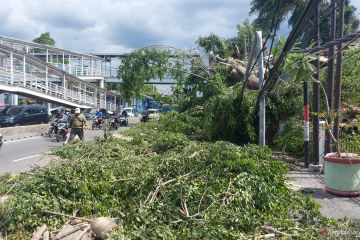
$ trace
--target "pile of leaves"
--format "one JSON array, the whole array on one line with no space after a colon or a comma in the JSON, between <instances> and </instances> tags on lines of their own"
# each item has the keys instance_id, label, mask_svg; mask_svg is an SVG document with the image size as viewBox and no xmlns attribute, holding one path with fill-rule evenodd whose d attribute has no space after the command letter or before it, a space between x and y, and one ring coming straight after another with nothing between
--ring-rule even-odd
<instances>
[{"instance_id":1,"label":"pile of leaves","mask_svg":"<svg viewBox=\"0 0 360 240\"><path fill-rule=\"evenodd\" d=\"M162 117L160 121L141 124L117 138L98 139L90 143L81 143L54 149L54 154L63 158L52 167L34 169L28 173L13 177L6 175L0 179L0 194L9 193L10 198L6 204L0 207L0 231L10 239L27 239L38 226L45 224L52 229L58 229L68 218L46 213L47 210L60 213L90 218L101 216L110 216L115 218L122 227L112 234L111 239L239 239L268 234L269 229L277 230L270 233L285 237L296 236L305 239L318 238L320 228L336 224L321 216L318 203L291 191L285 183L287 167L284 163L273 158L270 149L251 145L241 147L228 142L209 142L197 140L202 130L196 127L197 117L188 114L171 113Z\"/></svg>"}]
</instances>

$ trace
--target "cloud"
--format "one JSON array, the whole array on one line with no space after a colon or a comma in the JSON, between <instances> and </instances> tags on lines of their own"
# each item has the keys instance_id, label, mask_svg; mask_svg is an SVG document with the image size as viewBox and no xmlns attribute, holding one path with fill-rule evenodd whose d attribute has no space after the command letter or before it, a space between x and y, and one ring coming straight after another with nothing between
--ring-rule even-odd
<instances>
[{"instance_id":1,"label":"cloud","mask_svg":"<svg viewBox=\"0 0 360 240\"><path fill-rule=\"evenodd\" d=\"M121 52L154 44L165 44L180 48L192 48L198 37L214 33L224 37L233 37L236 33L236 25L242 23L248 16L251 0L142 0L21 0L0 0L0 34L23 39L30 41L44 32L50 32L56 41L56 46L82 51L116 51ZM359 8L360 0L352 2Z\"/></svg>"}]
</instances>

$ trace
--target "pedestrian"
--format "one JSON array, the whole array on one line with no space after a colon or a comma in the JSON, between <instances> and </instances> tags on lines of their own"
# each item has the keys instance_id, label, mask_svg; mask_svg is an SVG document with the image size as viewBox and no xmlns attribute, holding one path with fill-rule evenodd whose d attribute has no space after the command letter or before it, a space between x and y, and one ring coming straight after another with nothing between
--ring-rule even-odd
<instances>
[{"instance_id":1,"label":"pedestrian","mask_svg":"<svg viewBox=\"0 0 360 240\"><path fill-rule=\"evenodd\" d=\"M85 130L87 126L86 123L86 119L84 115L82 114L81 113L79 108L77 108L76 107L75 112L73 115L72 114L69 122L70 132L70 137L69 141L71 142L77 135L82 141L84 138L84 128Z\"/></svg>"}]
</instances>

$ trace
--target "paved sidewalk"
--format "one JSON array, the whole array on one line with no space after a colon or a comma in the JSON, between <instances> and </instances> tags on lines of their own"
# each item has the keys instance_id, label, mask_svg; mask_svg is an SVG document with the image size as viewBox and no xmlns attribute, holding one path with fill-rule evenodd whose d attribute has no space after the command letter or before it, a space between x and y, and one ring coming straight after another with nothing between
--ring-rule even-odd
<instances>
[{"instance_id":1,"label":"paved sidewalk","mask_svg":"<svg viewBox=\"0 0 360 240\"><path fill-rule=\"evenodd\" d=\"M350 198L346 197L338 197L325 192L324 187L324 175L319 173L309 172L307 169L296 166L297 167L292 167L288 174L289 180L287 181L291 184L291 188L296 191L300 191L304 194L308 194L312 196L315 200L319 202L322 206L321 211L324 215L330 218L341 218L347 216L354 220L360 221L360 197L354 197Z\"/></svg>"}]
</instances>

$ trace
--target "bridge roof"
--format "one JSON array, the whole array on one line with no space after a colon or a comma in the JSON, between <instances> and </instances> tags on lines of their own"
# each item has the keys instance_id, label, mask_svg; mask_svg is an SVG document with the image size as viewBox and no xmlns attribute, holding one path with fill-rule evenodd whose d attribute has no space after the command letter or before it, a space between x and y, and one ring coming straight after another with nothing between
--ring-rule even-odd
<instances>
[{"instance_id":1,"label":"bridge roof","mask_svg":"<svg viewBox=\"0 0 360 240\"><path fill-rule=\"evenodd\" d=\"M68 50L63 48L56 47L43 44L36 43L22 40L5 36L0 35L0 42L1 40L5 42L27 46L40 49L53 51L61 53L69 54L73 56L75 56L87 58L91 58L104 61L103 60L103 58L99 57L98 57L95 55L85 54Z\"/></svg>"},{"instance_id":2,"label":"bridge roof","mask_svg":"<svg viewBox=\"0 0 360 240\"><path fill-rule=\"evenodd\" d=\"M90 83L86 83L87 82L83 81L77 77L66 72L48 63L40 61L39 59L31 55L6 46L0 44L0 52L7 54L11 52L13 53L14 58L16 58L20 60L22 60L24 55L26 56L26 63L37 67L42 69L47 68L48 68L49 73L51 73L59 77L63 77L65 75L67 79L72 81L77 82L85 83L90 87L97 89L98 92L101 92L106 93L110 95L117 95L117 93L103 89L102 89L95 85Z\"/></svg>"}]
</instances>

